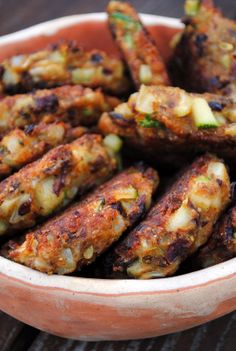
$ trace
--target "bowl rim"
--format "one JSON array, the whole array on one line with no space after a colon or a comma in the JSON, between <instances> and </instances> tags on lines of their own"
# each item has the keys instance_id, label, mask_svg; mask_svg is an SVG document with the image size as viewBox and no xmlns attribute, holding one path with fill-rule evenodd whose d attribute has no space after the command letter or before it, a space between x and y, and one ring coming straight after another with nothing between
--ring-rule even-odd
<instances>
[{"instance_id":1,"label":"bowl rim","mask_svg":"<svg viewBox=\"0 0 236 351\"><path fill-rule=\"evenodd\" d=\"M29 268L2 257L0 257L0 280L5 279L18 282L28 286L34 286L45 288L62 290L80 294L122 296L127 295L151 293L156 294L160 293L191 289L210 284L214 284L215 281L232 279L236 276L236 257L230 260L202 270L177 276L150 280L139 280L119 279L115 280L66 276L48 275ZM41 23L13 33L0 37L0 46L42 35L49 36L54 34L61 29L79 23L89 21L105 21L106 17L105 12L97 13L82 14L63 17ZM146 14L141 14L142 20L148 25L158 24L176 28L182 28L183 26L180 20L175 18Z\"/></svg>"}]
</instances>

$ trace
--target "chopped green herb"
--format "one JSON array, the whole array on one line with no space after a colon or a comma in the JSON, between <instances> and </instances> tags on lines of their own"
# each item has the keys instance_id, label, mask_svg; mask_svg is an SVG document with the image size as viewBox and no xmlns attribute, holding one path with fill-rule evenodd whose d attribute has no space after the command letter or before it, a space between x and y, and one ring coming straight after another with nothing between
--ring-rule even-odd
<instances>
[{"instance_id":1,"label":"chopped green herb","mask_svg":"<svg viewBox=\"0 0 236 351\"><path fill-rule=\"evenodd\" d=\"M200 8L200 0L186 0L185 2L184 9L185 7L185 12L187 16L195 16L198 12Z\"/></svg>"},{"instance_id":2,"label":"chopped green herb","mask_svg":"<svg viewBox=\"0 0 236 351\"><path fill-rule=\"evenodd\" d=\"M88 117L92 115L93 112L92 109L88 108L84 108L82 111L82 113L84 116L88 116Z\"/></svg>"},{"instance_id":3,"label":"chopped green herb","mask_svg":"<svg viewBox=\"0 0 236 351\"><path fill-rule=\"evenodd\" d=\"M115 12L111 14L111 18L115 19L113 20L118 20L124 22L125 24L125 28L127 29L131 29L136 28L134 29L139 30L141 29L141 25L140 25L139 21L138 21L127 15L120 12Z\"/></svg>"},{"instance_id":4,"label":"chopped green herb","mask_svg":"<svg viewBox=\"0 0 236 351\"><path fill-rule=\"evenodd\" d=\"M133 49L135 45L134 46L134 41L132 35L130 33L126 33L124 36L124 40L126 44L129 49Z\"/></svg>"},{"instance_id":5,"label":"chopped green herb","mask_svg":"<svg viewBox=\"0 0 236 351\"><path fill-rule=\"evenodd\" d=\"M203 125L198 125L198 128L201 129L211 129L216 128L220 125L216 124L218 125L206 124L201 124Z\"/></svg>"},{"instance_id":6,"label":"chopped green herb","mask_svg":"<svg viewBox=\"0 0 236 351\"><path fill-rule=\"evenodd\" d=\"M102 210L105 205L105 200L103 197L99 202L96 209L94 210L97 212L103 211Z\"/></svg>"},{"instance_id":7,"label":"chopped green herb","mask_svg":"<svg viewBox=\"0 0 236 351\"><path fill-rule=\"evenodd\" d=\"M140 125L145 128L158 128L160 124L157 120L153 120L151 117L151 115L147 114L143 120L139 122Z\"/></svg>"},{"instance_id":8,"label":"chopped green herb","mask_svg":"<svg viewBox=\"0 0 236 351\"><path fill-rule=\"evenodd\" d=\"M200 176L196 179L197 181L206 183L212 180L211 179L211 178L207 176L202 176L204 175Z\"/></svg>"}]
</instances>

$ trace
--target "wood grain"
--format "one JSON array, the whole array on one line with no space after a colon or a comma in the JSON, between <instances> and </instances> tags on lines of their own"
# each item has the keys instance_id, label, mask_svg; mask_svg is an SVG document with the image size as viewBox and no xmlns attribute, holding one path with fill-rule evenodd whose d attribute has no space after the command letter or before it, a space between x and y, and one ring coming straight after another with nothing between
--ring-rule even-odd
<instances>
[{"instance_id":1,"label":"wood grain","mask_svg":"<svg viewBox=\"0 0 236 351\"><path fill-rule=\"evenodd\" d=\"M138 341L108 342L87 343L64 339L41 332L23 324L0 312L0 351L108 351L207 351L231 351L235 350L236 330L236 312L212 322L181 333L173 334L156 338ZM44 21L63 16L80 13L104 11L108 0L93 1L95 0L60 0L54 1L42 0L38 1L26 0L17 1L13 0L4 1L0 0L0 35L6 34L29 26ZM179 17L183 15L183 0L132 0L131 3L135 5L138 10L142 12L175 17ZM215 2L222 7L226 15L236 19L236 11L235 0L219 0Z\"/></svg>"}]
</instances>

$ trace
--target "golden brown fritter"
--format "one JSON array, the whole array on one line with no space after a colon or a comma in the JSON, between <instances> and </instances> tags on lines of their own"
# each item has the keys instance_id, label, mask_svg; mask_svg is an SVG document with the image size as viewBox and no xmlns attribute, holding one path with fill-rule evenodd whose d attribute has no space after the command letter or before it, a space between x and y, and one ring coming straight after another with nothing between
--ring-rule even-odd
<instances>
[{"instance_id":1,"label":"golden brown fritter","mask_svg":"<svg viewBox=\"0 0 236 351\"><path fill-rule=\"evenodd\" d=\"M84 88L81 86L65 86L49 90L39 90L33 93L18 95L10 97L6 97L0 100L0 136L4 135L10 130L17 128L23 128L30 125L39 123L40 121L49 122L59 119L61 121L68 122L74 126L82 125L83 126L90 126L96 124L102 112L112 110L120 101L116 98L104 95L101 91L88 88Z\"/></svg>"},{"instance_id":2,"label":"golden brown fritter","mask_svg":"<svg viewBox=\"0 0 236 351\"><path fill-rule=\"evenodd\" d=\"M196 160L189 168L171 188L154 206L148 214L145 220L124 237L104 258L102 262L102 269L107 277L129 277L143 279L162 277L173 275L177 270L181 262L193 253L207 241L212 231L213 226L224 209L229 202L230 198L230 182L226 167L223 162L214 156L206 155Z\"/></svg>"},{"instance_id":3,"label":"golden brown fritter","mask_svg":"<svg viewBox=\"0 0 236 351\"><path fill-rule=\"evenodd\" d=\"M109 24L112 33L122 53L127 64L136 87L138 90L141 84L156 85L169 85L169 78L162 58L153 40L141 21L137 12L130 4L118 1L110 1L110 2L107 8Z\"/></svg>"},{"instance_id":4,"label":"golden brown fritter","mask_svg":"<svg viewBox=\"0 0 236 351\"><path fill-rule=\"evenodd\" d=\"M7 244L9 250L6 256L15 261L49 274L55 273L60 274L66 274L74 271L90 263L108 247L121 236L124 231L139 220L144 215L151 205L152 198L159 181L158 176L156 171L143 165L139 165L130 168L124 171L100 187L94 192L79 203L76 204L57 217L50 220L40 227L28 233L23 240L22 244L11 241Z\"/></svg>"},{"instance_id":5,"label":"golden brown fritter","mask_svg":"<svg viewBox=\"0 0 236 351\"><path fill-rule=\"evenodd\" d=\"M111 149L104 145L102 137L98 135L87 134L76 140L70 144L61 145L53 149L37 161L26 166L0 183L0 235L8 234L15 230L33 226L40 218L50 215L59 209L66 206L75 196L100 183L112 175L117 166L116 156Z\"/></svg>"},{"instance_id":6,"label":"golden brown fritter","mask_svg":"<svg viewBox=\"0 0 236 351\"><path fill-rule=\"evenodd\" d=\"M202 1L201 5L196 7L195 11L189 14L184 20L185 28L180 40L175 49L173 60L171 64L174 74L177 78L176 85L181 85L189 90L197 92L211 92L226 95L236 99L236 57L235 53L236 45L236 22L232 20L225 18L219 10L215 8L212 1Z\"/></svg>"},{"instance_id":7,"label":"golden brown fritter","mask_svg":"<svg viewBox=\"0 0 236 351\"><path fill-rule=\"evenodd\" d=\"M228 260L236 256L236 238L235 234L236 230L236 207L232 207L216 224L213 233L208 241L192 259L190 264L195 268L205 268Z\"/></svg>"},{"instance_id":8,"label":"golden brown fritter","mask_svg":"<svg viewBox=\"0 0 236 351\"><path fill-rule=\"evenodd\" d=\"M84 127L78 127L73 129L70 125L63 122L56 122L47 124L42 122L37 125L30 125L23 130L19 129L15 129L7 134L0 142L0 177L2 178L12 173L23 166L37 159L51 149L61 144L65 144L67 142L77 138L89 131Z\"/></svg>"},{"instance_id":9,"label":"golden brown fritter","mask_svg":"<svg viewBox=\"0 0 236 351\"><path fill-rule=\"evenodd\" d=\"M34 53L15 56L5 60L1 63L0 70L1 77L0 82L0 91L4 94L12 94L23 93L38 89L50 88L68 84L80 84L92 88L100 87L104 90L116 95L127 93L130 88L129 82L125 75L125 69L122 61L116 58L109 56L105 52L97 50L86 52L79 48L73 43L63 43L57 44L47 49L38 51Z\"/></svg>"},{"instance_id":10,"label":"golden brown fritter","mask_svg":"<svg viewBox=\"0 0 236 351\"><path fill-rule=\"evenodd\" d=\"M236 125L235 104L228 98L211 94L190 94L179 88L155 86L142 86L139 92L131 95L127 103L123 103L119 105L111 112L103 114L99 122L99 128L104 134L111 133L117 134L124 139L127 146L139 151L143 158L147 158L151 161L164 161L174 166L177 162L180 166L186 159L192 160L193 156L199 153L208 151L216 153L231 160L236 158Z\"/></svg>"}]
</instances>

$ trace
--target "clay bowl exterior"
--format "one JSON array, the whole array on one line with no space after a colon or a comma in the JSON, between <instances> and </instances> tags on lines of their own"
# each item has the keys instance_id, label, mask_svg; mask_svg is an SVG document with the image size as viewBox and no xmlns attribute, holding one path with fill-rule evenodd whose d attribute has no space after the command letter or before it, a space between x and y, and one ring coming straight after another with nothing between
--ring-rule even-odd
<instances>
[{"instance_id":1,"label":"clay bowl exterior","mask_svg":"<svg viewBox=\"0 0 236 351\"><path fill-rule=\"evenodd\" d=\"M64 337L82 340L117 340L147 338L187 329L219 317L236 309L236 259L215 266L204 270L180 276L146 281L126 280L110 280L83 278L67 276L48 276L0 257L0 309L12 316L30 325L53 334ZM105 14L91 14L63 18L38 25L20 32L8 35L0 38L0 59L22 51L30 51L36 47L42 47L58 38L62 32L64 38L77 38L76 31L82 23L82 36L86 25L92 37L96 36L97 47L105 48L111 44L111 39L105 26ZM179 20L149 15L143 15L143 19L147 25L161 24L174 28L181 28ZM102 24L104 36L99 35L97 26L92 30L91 21ZM87 41L85 45L93 47L93 43Z\"/></svg>"}]
</instances>

